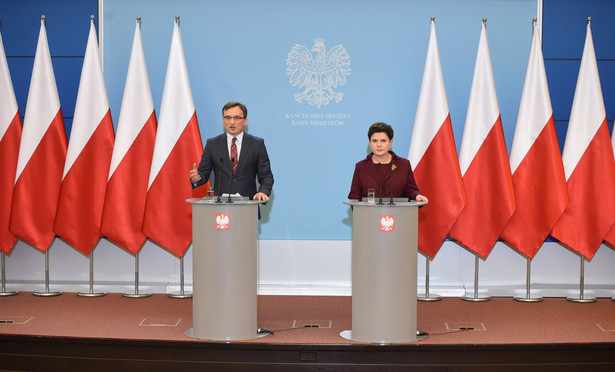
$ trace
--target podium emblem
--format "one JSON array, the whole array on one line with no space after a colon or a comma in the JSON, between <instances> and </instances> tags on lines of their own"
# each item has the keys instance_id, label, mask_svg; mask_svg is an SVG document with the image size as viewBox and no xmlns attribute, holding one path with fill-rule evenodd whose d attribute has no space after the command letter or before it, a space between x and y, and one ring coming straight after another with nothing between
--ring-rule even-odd
<instances>
[{"instance_id":1,"label":"podium emblem","mask_svg":"<svg viewBox=\"0 0 615 372\"><path fill-rule=\"evenodd\" d=\"M230 229L230 214L226 213L216 213L215 220L216 227L215 225L216 230L225 230Z\"/></svg>"},{"instance_id":2,"label":"podium emblem","mask_svg":"<svg viewBox=\"0 0 615 372\"><path fill-rule=\"evenodd\" d=\"M391 232L395 230L395 216L393 215L381 215L380 218L380 231L389 232Z\"/></svg>"}]
</instances>

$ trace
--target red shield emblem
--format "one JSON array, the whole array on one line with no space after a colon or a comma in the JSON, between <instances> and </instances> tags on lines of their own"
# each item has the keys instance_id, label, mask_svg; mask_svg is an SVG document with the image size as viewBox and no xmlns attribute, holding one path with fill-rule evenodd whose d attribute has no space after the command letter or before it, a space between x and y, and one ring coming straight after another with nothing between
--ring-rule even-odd
<instances>
[{"instance_id":1,"label":"red shield emblem","mask_svg":"<svg viewBox=\"0 0 615 372\"><path fill-rule=\"evenodd\" d=\"M216 213L215 220L215 224L216 224L215 228L218 230L225 230L230 229L230 214L226 213Z\"/></svg>"},{"instance_id":2,"label":"red shield emblem","mask_svg":"<svg viewBox=\"0 0 615 372\"><path fill-rule=\"evenodd\" d=\"M391 232L395 230L395 216L393 215L381 215L380 218L380 231L389 232Z\"/></svg>"}]
</instances>

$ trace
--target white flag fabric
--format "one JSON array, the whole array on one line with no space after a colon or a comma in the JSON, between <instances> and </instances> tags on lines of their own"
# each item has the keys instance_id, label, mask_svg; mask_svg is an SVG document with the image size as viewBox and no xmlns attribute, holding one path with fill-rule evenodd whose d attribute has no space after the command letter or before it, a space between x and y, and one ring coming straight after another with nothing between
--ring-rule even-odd
<instances>
[{"instance_id":1,"label":"white flag fabric","mask_svg":"<svg viewBox=\"0 0 615 372\"><path fill-rule=\"evenodd\" d=\"M180 257L184 255L192 240L192 216L191 205L185 201L192 196L192 188L188 176L188 172L194 163L199 163L203 150L183 49L178 21L175 21L174 26L163 92L158 126L149 180L143 229L144 234L159 245Z\"/></svg>"},{"instance_id":2,"label":"white flag fabric","mask_svg":"<svg viewBox=\"0 0 615 372\"><path fill-rule=\"evenodd\" d=\"M599 77L590 24L588 23L586 31L586 38L565 141L562 155L569 197L569 204L552 230L551 235L567 246L589 259L593 257L615 220L615 162L606 118L606 114Z\"/></svg>"},{"instance_id":3,"label":"white flag fabric","mask_svg":"<svg viewBox=\"0 0 615 372\"><path fill-rule=\"evenodd\" d=\"M142 230L147 190L156 134L157 123L141 38L141 25L137 22L135 30L123 97L117 128L117 133L112 155L104 206L101 233L107 238L133 254L137 254L147 239Z\"/></svg>"},{"instance_id":4,"label":"white flag fabric","mask_svg":"<svg viewBox=\"0 0 615 372\"><path fill-rule=\"evenodd\" d=\"M533 258L568 204L568 196L564 172L549 93L539 33L534 31L530 53L510 157L510 161L517 208L500 237L529 258Z\"/></svg>"},{"instance_id":5,"label":"white flag fabric","mask_svg":"<svg viewBox=\"0 0 615 372\"><path fill-rule=\"evenodd\" d=\"M430 197L430 202L419 210L418 237L418 249L431 258L435 256L466 203L466 198L458 160L441 66L435 24L432 20L428 49L408 157L411 163L416 181L422 193Z\"/></svg>"},{"instance_id":6,"label":"white flag fabric","mask_svg":"<svg viewBox=\"0 0 615 372\"><path fill-rule=\"evenodd\" d=\"M88 256L100 239L100 229L110 161L113 147L114 133L108 99L101 64L94 20L91 20L89 33L79 86L73 122L68 148L54 229L57 235L69 244Z\"/></svg>"},{"instance_id":7,"label":"white flag fabric","mask_svg":"<svg viewBox=\"0 0 615 372\"><path fill-rule=\"evenodd\" d=\"M15 176L22 130L22 124L5 53L1 33L0 35L0 98L0 142L0 205L3 205L0 209L0 251L6 253L10 253L17 240L17 236L11 232L9 228Z\"/></svg>"},{"instance_id":8,"label":"white flag fabric","mask_svg":"<svg viewBox=\"0 0 615 372\"><path fill-rule=\"evenodd\" d=\"M32 76L28 95L15 179L10 227L11 231L27 243L43 251L47 250L55 237L54 224L67 149L67 139L48 43L44 20L41 20L41 25L34 62Z\"/></svg>"},{"instance_id":9,"label":"white flag fabric","mask_svg":"<svg viewBox=\"0 0 615 372\"><path fill-rule=\"evenodd\" d=\"M448 235L470 250L485 258L489 255L503 228L515 210L515 200L508 156L504 137L488 45L485 23L483 22L470 96L459 157L460 166L467 198L467 203Z\"/></svg>"}]
</instances>

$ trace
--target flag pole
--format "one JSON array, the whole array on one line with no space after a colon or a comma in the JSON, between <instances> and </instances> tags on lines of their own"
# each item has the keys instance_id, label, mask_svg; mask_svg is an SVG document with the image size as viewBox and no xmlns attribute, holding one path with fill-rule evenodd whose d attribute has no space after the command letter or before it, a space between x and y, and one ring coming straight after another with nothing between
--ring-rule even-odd
<instances>
[{"instance_id":1,"label":"flag pole","mask_svg":"<svg viewBox=\"0 0 615 372\"><path fill-rule=\"evenodd\" d=\"M168 294L168 297L172 298L181 299L192 298L193 296L191 292L185 292L184 289L184 256L181 256L179 262L180 260L180 291L178 292L173 292Z\"/></svg>"},{"instance_id":2,"label":"flag pole","mask_svg":"<svg viewBox=\"0 0 615 372\"><path fill-rule=\"evenodd\" d=\"M580 290L579 297L567 297L567 300L571 302L586 303L591 303L596 302L597 298L592 296L590 297L585 297L584 294L584 267L585 259L583 255L580 255L581 260L580 265Z\"/></svg>"},{"instance_id":3,"label":"flag pole","mask_svg":"<svg viewBox=\"0 0 615 372\"><path fill-rule=\"evenodd\" d=\"M90 266L89 273L90 271L89 286L89 292L78 292L77 295L83 297L98 297L105 296L107 293L103 291L99 292L94 292L93 289L93 285L94 277L93 279L94 267L94 250L92 250L89 256Z\"/></svg>"},{"instance_id":4,"label":"flag pole","mask_svg":"<svg viewBox=\"0 0 615 372\"><path fill-rule=\"evenodd\" d=\"M462 300L466 301L481 302L488 301L491 299L490 296L479 296L478 293L479 261L479 257L478 253L474 253L475 257L475 265L474 288L474 296L472 297L466 295L462 296Z\"/></svg>"},{"instance_id":5,"label":"flag pole","mask_svg":"<svg viewBox=\"0 0 615 372\"><path fill-rule=\"evenodd\" d=\"M2 274L1 286L0 297L8 296L12 296L17 294L20 292L18 291L7 291L5 286L6 282L5 260L5 252L1 251L3 252L0 252L1 264L1 276Z\"/></svg>"},{"instance_id":6,"label":"flag pole","mask_svg":"<svg viewBox=\"0 0 615 372\"><path fill-rule=\"evenodd\" d=\"M122 296L129 298L138 298L149 297L153 294L147 292L145 293L139 293L139 253L135 253L135 288L134 293L131 293L127 292L122 294Z\"/></svg>"},{"instance_id":7,"label":"flag pole","mask_svg":"<svg viewBox=\"0 0 615 372\"><path fill-rule=\"evenodd\" d=\"M428 256L426 254L425 259L426 259L425 280L425 293L418 296L417 299L419 301L432 302L439 301L443 298L438 294L430 294L429 290L430 274L430 260Z\"/></svg>"},{"instance_id":8,"label":"flag pole","mask_svg":"<svg viewBox=\"0 0 615 372\"><path fill-rule=\"evenodd\" d=\"M526 281L526 294L523 298L523 296L515 296L512 298L516 301L523 302L539 302L544 300L541 296L532 297L530 293L531 277L531 260L528 256L527 258Z\"/></svg>"},{"instance_id":9,"label":"flag pole","mask_svg":"<svg viewBox=\"0 0 615 372\"><path fill-rule=\"evenodd\" d=\"M44 292L39 291L35 291L34 290L33 295L37 296L46 297L57 296L62 294L62 292L60 291L50 291L49 288L49 252L50 248L48 248L45 252L45 288Z\"/></svg>"}]
</instances>

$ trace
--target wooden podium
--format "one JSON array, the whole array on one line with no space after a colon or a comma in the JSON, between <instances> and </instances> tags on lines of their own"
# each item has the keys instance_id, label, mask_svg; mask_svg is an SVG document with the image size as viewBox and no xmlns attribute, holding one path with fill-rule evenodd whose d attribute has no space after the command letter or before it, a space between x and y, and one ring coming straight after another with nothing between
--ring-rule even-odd
<instances>
[{"instance_id":1,"label":"wooden podium","mask_svg":"<svg viewBox=\"0 0 615 372\"><path fill-rule=\"evenodd\" d=\"M229 204L224 196L221 203L216 203L214 198L210 200L194 198L185 200L192 204L193 254L193 327L184 333L193 338L225 341L257 338L257 235L258 205L261 201L235 200Z\"/></svg>"},{"instance_id":2,"label":"wooden podium","mask_svg":"<svg viewBox=\"0 0 615 372\"><path fill-rule=\"evenodd\" d=\"M353 207L352 274L352 330L343 331L340 335L344 338L355 341L383 344L413 342L426 337L417 333L417 256L418 234L418 207L427 203L423 202L394 201L394 205L389 205L389 199L385 199L383 205L373 204L351 200L343 202Z\"/></svg>"}]
</instances>

